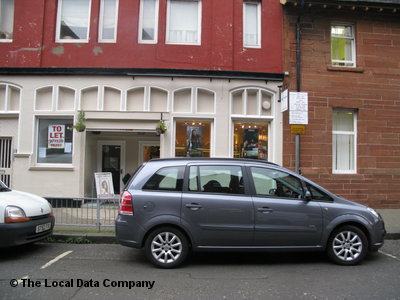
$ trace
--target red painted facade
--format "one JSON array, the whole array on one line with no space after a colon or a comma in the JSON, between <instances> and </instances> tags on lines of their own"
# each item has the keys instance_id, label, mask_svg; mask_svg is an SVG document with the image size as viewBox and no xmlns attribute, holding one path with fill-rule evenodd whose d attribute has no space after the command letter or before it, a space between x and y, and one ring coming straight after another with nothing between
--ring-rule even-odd
<instances>
[{"instance_id":1,"label":"red painted facade","mask_svg":"<svg viewBox=\"0 0 400 300\"><path fill-rule=\"evenodd\" d=\"M242 35L243 29L243 0L202 0L201 45L170 45L165 43L167 0L159 0L158 44L138 44L139 0L119 0L117 43L104 43L98 42L98 36L100 0L91 0L91 14L88 43L55 43L57 12L57 1L35 0L20 0L15 2L14 23L14 37L12 43L0 43L1 67L87 67L160 68L265 72L278 73L282 72L282 7L278 0L262 0L262 37L262 47L258 49L244 48Z\"/></svg>"}]
</instances>

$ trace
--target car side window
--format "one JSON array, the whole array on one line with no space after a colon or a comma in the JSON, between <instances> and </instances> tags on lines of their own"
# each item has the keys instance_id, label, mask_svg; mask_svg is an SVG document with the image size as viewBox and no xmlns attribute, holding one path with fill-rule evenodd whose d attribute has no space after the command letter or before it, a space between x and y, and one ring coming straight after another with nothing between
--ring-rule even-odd
<instances>
[{"instance_id":1,"label":"car side window","mask_svg":"<svg viewBox=\"0 0 400 300\"><path fill-rule=\"evenodd\" d=\"M158 170L146 183L143 187L143 189L148 190L153 190L174 191L181 191L183 182L183 173L184 167L166 167Z\"/></svg>"},{"instance_id":2,"label":"car side window","mask_svg":"<svg viewBox=\"0 0 400 300\"><path fill-rule=\"evenodd\" d=\"M217 193L240 194L244 194L244 187L242 170L240 166L228 166L221 165L217 166L194 166L190 167L189 176L189 191L197 191L207 193Z\"/></svg>"},{"instance_id":3,"label":"car side window","mask_svg":"<svg viewBox=\"0 0 400 300\"><path fill-rule=\"evenodd\" d=\"M310 192L311 192L312 198L313 200L328 201L332 201L332 198L325 193L321 191L315 187L307 183L307 187Z\"/></svg>"},{"instance_id":4,"label":"car side window","mask_svg":"<svg viewBox=\"0 0 400 300\"><path fill-rule=\"evenodd\" d=\"M270 196L284 198L293 198L298 199L304 197L304 192L301 180L294 176L281 171L265 168L255 167L251 167L251 173L253 181L255 188L256 194L262 196Z\"/></svg>"}]
</instances>

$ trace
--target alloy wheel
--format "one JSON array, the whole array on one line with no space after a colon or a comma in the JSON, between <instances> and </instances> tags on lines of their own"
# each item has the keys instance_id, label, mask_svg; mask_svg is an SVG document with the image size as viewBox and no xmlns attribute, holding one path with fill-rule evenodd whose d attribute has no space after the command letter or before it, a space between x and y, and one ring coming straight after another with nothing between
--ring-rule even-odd
<instances>
[{"instance_id":1,"label":"alloy wheel","mask_svg":"<svg viewBox=\"0 0 400 300\"><path fill-rule=\"evenodd\" d=\"M363 244L362 240L358 234L354 232L350 231L342 231L337 234L334 238L332 242L333 252L340 260L348 262L356 260L361 254L363 250Z\"/></svg>"},{"instance_id":2,"label":"alloy wheel","mask_svg":"<svg viewBox=\"0 0 400 300\"><path fill-rule=\"evenodd\" d=\"M171 232L161 232L155 236L151 242L151 252L155 260L163 264L169 264L173 263L178 260L181 255L183 250L181 241L179 237L175 234Z\"/></svg>"}]
</instances>

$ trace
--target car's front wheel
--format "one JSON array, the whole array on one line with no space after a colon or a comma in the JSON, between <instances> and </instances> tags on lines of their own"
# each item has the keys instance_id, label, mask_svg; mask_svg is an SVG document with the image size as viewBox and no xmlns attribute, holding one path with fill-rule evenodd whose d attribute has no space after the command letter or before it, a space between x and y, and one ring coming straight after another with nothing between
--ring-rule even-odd
<instances>
[{"instance_id":1,"label":"car's front wheel","mask_svg":"<svg viewBox=\"0 0 400 300\"><path fill-rule=\"evenodd\" d=\"M329 256L335 263L343 265L353 265L357 264L362 261L365 257L368 251L368 241L363 231L358 228L354 226L344 226L337 229L332 233L329 239L327 247L327 252Z\"/></svg>"},{"instance_id":2,"label":"car's front wheel","mask_svg":"<svg viewBox=\"0 0 400 300\"><path fill-rule=\"evenodd\" d=\"M148 259L155 265L162 268L171 268L176 267L183 263L187 256L189 249L188 241L185 235L179 230L175 228L171 227L162 227L156 229L150 233L145 243L145 252Z\"/></svg>"}]
</instances>

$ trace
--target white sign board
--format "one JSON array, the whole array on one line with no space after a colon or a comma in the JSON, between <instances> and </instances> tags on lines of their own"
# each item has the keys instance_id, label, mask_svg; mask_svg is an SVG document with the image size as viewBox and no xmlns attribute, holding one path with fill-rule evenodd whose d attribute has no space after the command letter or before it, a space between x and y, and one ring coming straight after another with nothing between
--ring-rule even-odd
<instances>
[{"instance_id":1,"label":"white sign board","mask_svg":"<svg viewBox=\"0 0 400 300\"><path fill-rule=\"evenodd\" d=\"M281 112L283 112L287 110L288 110L288 91L287 89L283 91L282 90L281 97Z\"/></svg>"},{"instance_id":2,"label":"white sign board","mask_svg":"<svg viewBox=\"0 0 400 300\"><path fill-rule=\"evenodd\" d=\"M99 173L95 173L95 181L97 194L97 198L113 198L114 196L114 189L113 185L112 174L109 172L101 172Z\"/></svg>"},{"instance_id":3,"label":"white sign board","mask_svg":"<svg viewBox=\"0 0 400 300\"><path fill-rule=\"evenodd\" d=\"M48 130L48 148L51 149L64 149L65 145L65 125L49 125Z\"/></svg>"},{"instance_id":4,"label":"white sign board","mask_svg":"<svg viewBox=\"0 0 400 300\"><path fill-rule=\"evenodd\" d=\"M289 115L289 124L293 125L298 124L308 125L308 93L304 92L290 92Z\"/></svg>"}]
</instances>

